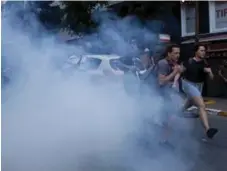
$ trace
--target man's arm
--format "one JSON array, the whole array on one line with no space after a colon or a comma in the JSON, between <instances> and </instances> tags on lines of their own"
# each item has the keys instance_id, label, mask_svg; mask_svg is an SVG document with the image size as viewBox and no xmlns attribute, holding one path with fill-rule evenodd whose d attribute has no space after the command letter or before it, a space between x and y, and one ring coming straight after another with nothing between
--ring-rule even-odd
<instances>
[{"instance_id":1,"label":"man's arm","mask_svg":"<svg viewBox=\"0 0 227 171\"><path fill-rule=\"evenodd\" d=\"M177 73L177 70L173 70L168 76L168 66L169 68L168 64L164 63L163 61L159 61L158 64L158 80L160 85L164 85L165 84L174 78Z\"/></svg>"},{"instance_id":2,"label":"man's arm","mask_svg":"<svg viewBox=\"0 0 227 171\"><path fill-rule=\"evenodd\" d=\"M180 67L179 70L179 71L174 78L174 84L177 83L180 78L182 73L186 71L186 67L185 66L186 64L182 62L179 67Z\"/></svg>"},{"instance_id":3,"label":"man's arm","mask_svg":"<svg viewBox=\"0 0 227 171\"><path fill-rule=\"evenodd\" d=\"M153 70L154 66L152 66L147 69L148 70L139 71L140 75L140 79L145 80L150 74Z\"/></svg>"},{"instance_id":4,"label":"man's arm","mask_svg":"<svg viewBox=\"0 0 227 171\"><path fill-rule=\"evenodd\" d=\"M179 73L177 73L174 78L174 83L172 84L176 85L178 82L180 78L181 74Z\"/></svg>"},{"instance_id":5,"label":"man's arm","mask_svg":"<svg viewBox=\"0 0 227 171\"><path fill-rule=\"evenodd\" d=\"M218 72L219 76L226 82L227 82L227 78L224 77L222 73L222 68L220 68Z\"/></svg>"},{"instance_id":6,"label":"man's arm","mask_svg":"<svg viewBox=\"0 0 227 171\"><path fill-rule=\"evenodd\" d=\"M208 73L209 78L212 80L214 79L214 75L211 69L211 72Z\"/></svg>"},{"instance_id":7,"label":"man's arm","mask_svg":"<svg viewBox=\"0 0 227 171\"><path fill-rule=\"evenodd\" d=\"M213 80L214 76L212 71L210 67L206 67L205 69L204 67L204 72L206 72L211 80Z\"/></svg>"}]
</instances>

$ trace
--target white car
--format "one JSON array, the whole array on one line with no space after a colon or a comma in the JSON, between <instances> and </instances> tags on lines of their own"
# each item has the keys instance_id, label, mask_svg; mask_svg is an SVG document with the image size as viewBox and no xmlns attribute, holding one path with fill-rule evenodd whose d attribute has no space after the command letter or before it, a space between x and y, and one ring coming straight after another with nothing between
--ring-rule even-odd
<instances>
[{"instance_id":1,"label":"white car","mask_svg":"<svg viewBox=\"0 0 227 171\"><path fill-rule=\"evenodd\" d=\"M109 55L103 54L105 55L93 55L71 56L67 61L64 67L65 68L74 68L80 71L84 71L88 73L93 75L108 76L115 75L120 76L124 75L124 71L121 69L120 62L121 57L117 55Z\"/></svg>"}]
</instances>

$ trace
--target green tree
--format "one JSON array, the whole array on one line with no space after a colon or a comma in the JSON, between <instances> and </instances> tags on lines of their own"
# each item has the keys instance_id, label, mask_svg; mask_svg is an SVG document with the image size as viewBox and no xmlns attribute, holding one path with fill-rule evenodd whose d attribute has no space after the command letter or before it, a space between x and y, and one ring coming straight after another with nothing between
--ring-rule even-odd
<instances>
[{"instance_id":1,"label":"green tree","mask_svg":"<svg viewBox=\"0 0 227 171\"><path fill-rule=\"evenodd\" d=\"M61 28L62 21L62 17L64 14L64 10L63 12L59 6L59 5L52 6L51 3L52 5L54 1L37 1L33 2L32 2L30 8L32 8L37 15L37 16L39 20L45 27L46 28L52 30L50 29L54 29ZM33 6L32 4L33 3Z\"/></svg>"},{"instance_id":2,"label":"green tree","mask_svg":"<svg viewBox=\"0 0 227 171\"><path fill-rule=\"evenodd\" d=\"M92 18L92 13L94 9L98 6L106 5L107 3L107 1L63 1L62 4L64 13L63 20L63 26L77 32L85 32L89 30L89 28L94 28L98 25L97 24Z\"/></svg>"}]
</instances>

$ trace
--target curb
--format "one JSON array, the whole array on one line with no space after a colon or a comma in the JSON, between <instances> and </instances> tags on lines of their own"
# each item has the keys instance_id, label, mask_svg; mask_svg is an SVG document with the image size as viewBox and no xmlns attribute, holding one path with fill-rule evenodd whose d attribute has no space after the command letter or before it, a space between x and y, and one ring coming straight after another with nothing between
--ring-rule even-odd
<instances>
[{"instance_id":1,"label":"curb","mask_svg":"<svg viewBox=\"0 0 227 171\"><path fill-rule=\"evenodd\" d=\"M227 111L220 111L222 112L218 112L217 116L218 114L218 116L227 117Z\"/></svg>"},{"instance_id":2,"label":"curb","mask_svg":"<svg viewBox=\"0 0 227 171\"><path fill-rule=\"evenodd\" d=\"M227 111L225 111L214 109L212 110L213 109L209 109L211 110L215 112L216 110L217 114L216 115L218 116L227 117ZM205 99L204 101L206 105L211 105L216 103L216 101L214 100L209 99ZM208 107L207 109L209 110Z\"/></svg>"},{"instance_id":3,"label":"curb","mask_svg":"<svg viewBox=\"0 0 227 171\"><path fill-rule=\"evenodd\" d=\"M207 105L215 104L217 102L214 100L208 99L206 100L205 98L204 102L206 106Z\"/></svg>"},{"instance_id":4,"label":"curb","mask_svg":"<svg viewBox=\"0 0 227 171\"><path fill-rule=\"evenodd\" d=\"M213 116L217 115L215 116L227 117L227 111L224 111L212 108L206 108L207 113L210 115L215 115ZM188 109L186 110L190 111L194 111L192 112L196 111L197 113L197 107L193 106Z\"/></svg>"},{"instance_id":5,"label":"curb","mask_svg":"<svg viewBox=\"0 0 227 171\"><path fill-rule=\"evenodd\" d=\"M224 111L212 108L206 108L207 113L210 115L214 115L218 116L227 117L227 111Z\"/></svg>"}]
</instances>

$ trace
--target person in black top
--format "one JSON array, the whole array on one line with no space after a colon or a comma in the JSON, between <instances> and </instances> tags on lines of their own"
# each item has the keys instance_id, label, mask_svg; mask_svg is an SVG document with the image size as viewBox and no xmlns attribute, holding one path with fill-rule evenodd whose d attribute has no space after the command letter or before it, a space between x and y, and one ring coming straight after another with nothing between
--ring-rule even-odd
<instances>
[{"instance_id":1,"label":"person in black top","mask_svg":"<svg viewBox=\"0 0 227 171\"><path fill-rule=\"evenodd\" d=\"M196 45L195 48L195 56L184 62L183 61L182 74L182 88L188 98L188 100L185 105L185 110L188 106L189 102L190 101L198 107L199 113L208 138L213 138L214 136L218 131L216 128L210 128L210 127L206 110L205 111L205 106L203 98L201 94L203 84L207 75L212 79L214 78L212 71L210 67L207 63L204 58L206 53L206 50L204 45Z\"/></svg>"}]
</instances>

